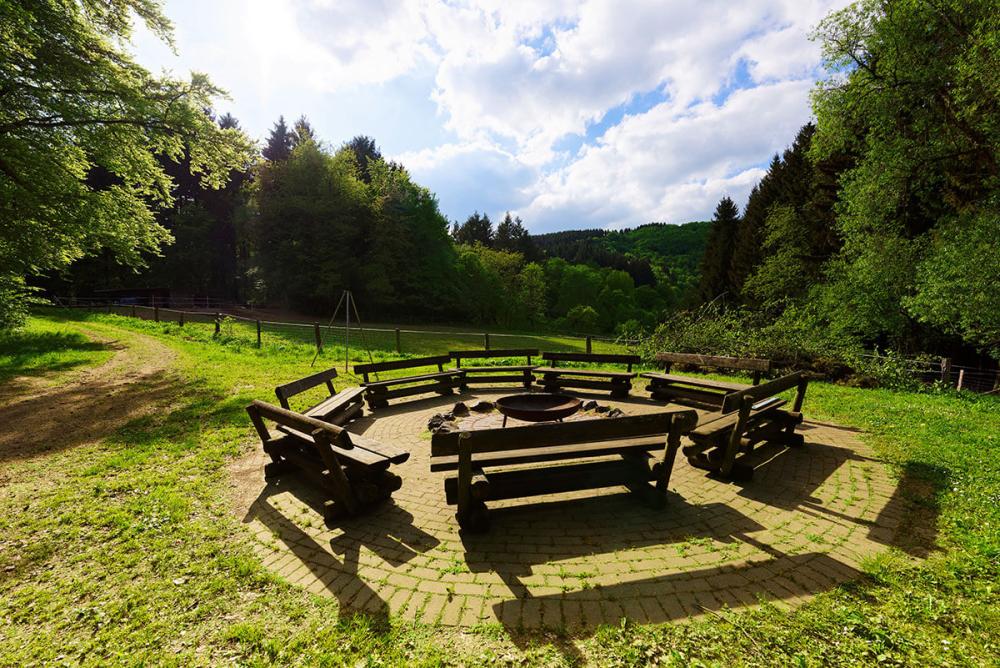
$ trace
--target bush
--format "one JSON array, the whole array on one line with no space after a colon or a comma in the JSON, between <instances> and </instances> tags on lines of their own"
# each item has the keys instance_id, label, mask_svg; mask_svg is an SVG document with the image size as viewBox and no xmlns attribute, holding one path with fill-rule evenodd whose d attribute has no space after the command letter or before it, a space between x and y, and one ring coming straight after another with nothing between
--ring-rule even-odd
<instances>
[{"instance_id":1,"label":"bush","mask_svg":"<svg viewBox=\"0 0 1000 668\"><path fill-rule=\"evenodd\" d=\"M764 315L737 308L725 308L712 302L693 310L675 313L641 341L638 353L651 362L657 352L665 351L771 359L779 370L807 370L831 380L848 380L851 384L912 389L922 386L912 369L912 361L895 352L871 356L859 342L843 335L836 334L804 312L789 307L777 320L768 321Z\"/></svg>"}]
</instances>

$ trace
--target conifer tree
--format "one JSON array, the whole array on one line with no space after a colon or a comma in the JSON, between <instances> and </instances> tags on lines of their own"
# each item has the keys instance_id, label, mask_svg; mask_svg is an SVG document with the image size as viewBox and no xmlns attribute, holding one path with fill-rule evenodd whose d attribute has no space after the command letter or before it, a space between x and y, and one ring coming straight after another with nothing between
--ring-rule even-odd
<instances>
[{"instance_id":1,"label":"conifer tree","mask_svg":"<svg viewBox=\"0 0 1000 668\"><path fill-rule=\"evenodd\" d=\"M732 287L729 281L728 271L733 255L735 238L740 221L738 208L728 196L721 199L717 206L709 233L705 254L702 261L699 293L702 301L710 301L722 295L731 293Z\"/></svg>"},{"instance_id":2,"label":"conifer tree","mask_svg":"<svg viewBox=\"0 0 1000 668\"><path fill-rule=\"evenodd\" d=\"M295 123L293 127L292 142L293 147L305 142L316 140L315 133L311 125L305 115L301 115Z\"/></svg>"},{"instance_id":3,"label":"conifer tree","mask_svg":"<svg viewBox=\"0 0 1000 668\"><path fill-rule=\"evenodd\" d=\"M266 144L262 152L263 157L268 160L274 162L287 160L293 147L293 137L284 120L282 115L272 129Z\"/></svg>"}]
</instances>

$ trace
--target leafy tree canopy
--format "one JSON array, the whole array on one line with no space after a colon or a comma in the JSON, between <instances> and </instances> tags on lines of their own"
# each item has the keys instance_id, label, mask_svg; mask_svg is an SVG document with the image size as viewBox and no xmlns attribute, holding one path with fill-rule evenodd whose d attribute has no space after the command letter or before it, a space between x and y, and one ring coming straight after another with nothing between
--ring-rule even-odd
<instances>
[{"instance_id":1,"label":"leafy tree canopy","mask_svg":"<svg viewBox=\"0 0 1000 668\"><path fill-rule=\"evenodd\" d=\"M171 205L173 183L161 161L161 156L177 162L184 156L206 187L223 186L229 172L246 164L251 159L252 143L235 128L221 129L206 111L222 93L202 74L193 74L188 82L154 75L137 65L123 47L132 30L132 15L140 17L154 34L171 44L171 26L155 0L77 1L40 0L28 3L5 2L0 7L0 277L5 298L0 309L22 302L17 290L26 277L68 266L71 262L106 247L121 261L138 267L144 252L156 252L171 236L156 220L155 210Z\"/></svg>"}]
</instances>

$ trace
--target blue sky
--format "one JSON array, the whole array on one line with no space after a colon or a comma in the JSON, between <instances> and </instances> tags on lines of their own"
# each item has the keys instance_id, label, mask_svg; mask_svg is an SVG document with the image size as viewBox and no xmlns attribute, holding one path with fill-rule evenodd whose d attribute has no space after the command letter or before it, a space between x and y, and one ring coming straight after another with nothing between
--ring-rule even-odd
<instances>
[{"instance_id":1,"label":"blue sky","mask_svg":"<svg viewBox=\"0 0 1000 668\"><path fill-rule=\"evenodd\" d=\"M742 205L772 154L783 149L811 116L807 96L820 72L819 48L807 36L823 15L845 3L821 0L649 1L588 0L581 2L391 0L165 0L165 12L175 25L175 53L138 25L132 43L138 61L155 71L205 72L231 95L217 107L236 116L249 135L261 141L280 114L290 121L306 114L322 140L334 147L360 133L374 137L385 155L406 164L416 180L437 193L444 214L462 220L476 209L498 219L507 209L521 216L534 233L585 227L619 228L654 221L677 223L709 218L718 200L727 194Z\"/></svg>"}]
</instances>

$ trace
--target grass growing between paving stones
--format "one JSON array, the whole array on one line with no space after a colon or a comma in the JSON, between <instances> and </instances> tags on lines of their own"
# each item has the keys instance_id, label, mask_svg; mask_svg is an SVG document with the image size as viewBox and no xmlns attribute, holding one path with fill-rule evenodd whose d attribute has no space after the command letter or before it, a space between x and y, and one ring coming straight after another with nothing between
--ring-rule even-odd
<instances>
[{"instance_id":1,"label":"grass growing between paving stones","mask_svg":"<svg viewBox=\"0 0 1000 668\"><path fill-rule=\"evenodd\" d=\"M339 618L336 601L312 595L271 576L251 553L248 538L227 503L227 462L257 445L242 407L252 398L271 398L274 384L309 373L312 350L302 343L267 344L262 351L232 337L215 340L202 328L151 323L110 316L88 316L83 321L36 318L15 344L0 343L0 353L17 361L9 376L54 369L54 379L67 369L106 360L107 350L86 348L81 328L127 345L144 333L176 352L170 397L152 415L134 420L102 442L18 460L0 460L0 665L60 664L214 664L231 661L255 665L435 665L444 663L649 665L898 664L982 665L995 662L1000 646L1000 401L991 397L852 389L819 383L811 384L805 406L806 416L864 429L879 455L898 467L901 494L911 508L903 534L913 538L868 563L864 580L835 589L791 612L772 606L745 612L720 611L692 624L605 627L586 638L549 634L528 635L494 626L462 631L359 617ZM316 368L343 356L330 349ZM74 341L64 348L45 341ZM911 558L930 549L924 562Z\"/></svg>"}]
</instances>

